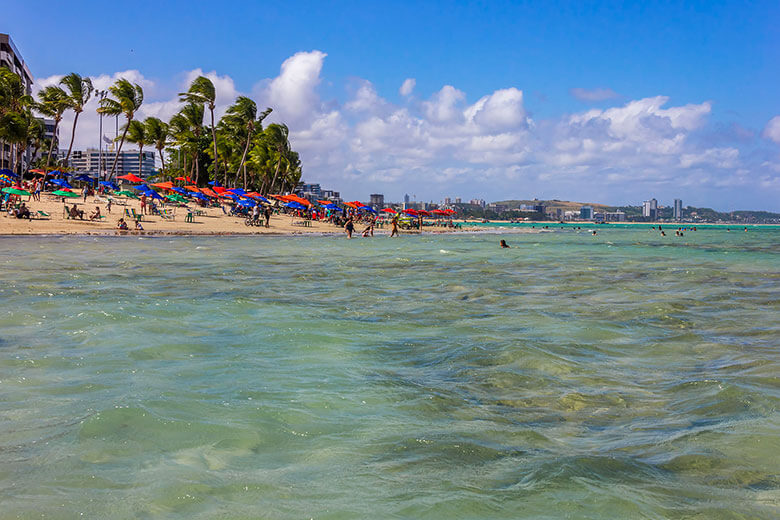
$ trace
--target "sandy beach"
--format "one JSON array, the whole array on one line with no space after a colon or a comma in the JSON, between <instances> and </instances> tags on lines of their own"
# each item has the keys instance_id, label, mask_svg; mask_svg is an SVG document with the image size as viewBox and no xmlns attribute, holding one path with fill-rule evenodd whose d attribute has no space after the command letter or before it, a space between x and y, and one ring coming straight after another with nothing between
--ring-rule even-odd
<instances>
[{"instance_id":1,"label":"sandy beach","mask_svg":"<svg viewBox=\"0 0 780 520\"><path fill-rule=\"evenodd\" d=\"M117 227L118 220L124 216L130 230L122 233L165 234L263 234L342 233L342 228L324 222L310 221L307 226L297 225L303 219L283 214L275 214L270 218L270 227L245 226L245 218L225 215L220 208L197 208L204 214L194 216L194 222L186 222L188 208L166 205L167 210L174 212L174 220L165 219L158 215L144 215L141 222L144 231L134 231L135 222L125 217L125 209L140 212L140 201L135 199L115 198L109 215L106 209L105 197L101 197L96 202L95 197L89 196L85 204L82 198L72 198L63 203L62 198L42 193L41 202L22 198L35 217L31 220L14 218L4 211L0 217L0 235L80 234L119 234ZM66 218L63 209L64 205L70 207L75 203L84 213L84 220ZM100 206L101 214L106 217L96 221L90 221L87 216L94 211L96 206ZM39 215L37 211L43 211L48 217Z\"/></svg>"}]
</instances>

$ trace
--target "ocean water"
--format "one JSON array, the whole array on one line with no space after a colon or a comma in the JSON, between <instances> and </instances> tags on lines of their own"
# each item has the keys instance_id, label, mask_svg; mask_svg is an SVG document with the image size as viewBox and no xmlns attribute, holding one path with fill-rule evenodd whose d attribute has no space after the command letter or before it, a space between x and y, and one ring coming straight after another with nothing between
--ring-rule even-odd
<instances>
[{"instance_id":1,"label":"ocean water","mask_svg":"<svg viewBox=\"0 0 780 520\"><path fill-rule=\"evenodd\" d=\"M74 237L0 238L0 519L67 518L471 519L566 518L775 519L780 510L780 230L703 230L662 237L650 229L600 229L597 236L573 230L437 235L347 240L342 237ZM498 249L498 238L506 238L512 249Z\"/></svg>"}]
</instances>

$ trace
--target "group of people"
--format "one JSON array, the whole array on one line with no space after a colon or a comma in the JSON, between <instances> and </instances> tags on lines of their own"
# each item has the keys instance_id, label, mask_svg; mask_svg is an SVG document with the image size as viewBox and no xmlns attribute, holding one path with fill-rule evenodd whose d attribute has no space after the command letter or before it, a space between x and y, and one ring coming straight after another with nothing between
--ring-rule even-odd
<instances>
[{"instance_id":1,"label":"group of people","mask_svg":"<svg viewBox=\"0 0 780 520\"><path fill-rule=\"evenodd\" d=\"M271 208L267 205L262 212L265 219L265 227L268 228L270 227L270 219L272 212ZM256 222L260 220L261 210L259 204L253 207L252 212L252 219Z\"/></svg>"}]
</instances>

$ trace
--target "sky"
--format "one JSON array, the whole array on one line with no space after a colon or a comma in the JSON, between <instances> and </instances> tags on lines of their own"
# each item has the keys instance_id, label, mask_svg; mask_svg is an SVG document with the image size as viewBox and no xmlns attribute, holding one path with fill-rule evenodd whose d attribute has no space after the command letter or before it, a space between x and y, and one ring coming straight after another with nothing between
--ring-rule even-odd
<instances>
[{"instance_id":1,"label":"sky","mask_svg":"<svg viewBox=\"0 0 780 520\"><path fill-rule=\"evenodd\" d=\"M301 154L304 179L341 192L345 199L367 200L370 193L384 193L386 200L399 201L406 193L415 200L440 202L444 197L493 200L540 198L637 205L653 196L664 206L681 197L685 205L712 207L719 210L754 209L780 211L780 12L779 2L647 2L625 5L621 2L445 2L181 2L72 2L46 5L14 0L4 5L0 31L9 33L41 88L74 71L92 77L97 88L104 88L122 76L139 83L146 93L140 116L170 117L179 109L177 94L201 73L216 82L219 115L241 94L274 111L267 121L287 123L293 148ZM99 135L95 101L80 118L74 147L96 146ZM60 137L67 144L72 116L66 115Z\"/></svg>"}]
</instances>

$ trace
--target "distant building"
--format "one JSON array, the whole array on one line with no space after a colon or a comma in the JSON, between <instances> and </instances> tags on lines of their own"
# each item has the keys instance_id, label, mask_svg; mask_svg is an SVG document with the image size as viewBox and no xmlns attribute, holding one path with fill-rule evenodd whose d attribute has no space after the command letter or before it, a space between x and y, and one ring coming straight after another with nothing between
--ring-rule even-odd
<instances>
[{"instance_id":1,"label":"distant building","mask_svg":"<svg viewBox=\"0 0 780 520\"><path fill-rule=\"evenodd\" d=\"M374 207L375 208L380 208L384 207L384 195L382 194L370 194L370 206Z\"/></svg>"},{"instance_id":2,"label":"distant building","mask_svg":"<svg viewBox=\"0 0 780 520\"><path fill-rule=\"evenodd\" d=\"M20 77L22 85L27 95L32 93L33 78L28 68L21 55L8 34L0 33L0 67L5 67ZM12 148L11 144L0 142L0 161L5 165L10 165L12 162ZM30 163L31 159L29 149L23 156L24 170Z\"/></svg>"},{"instance_id":3,"label":"distant building","mask_svg":"<svg viewBox=\"0 0 780 520\"><path fill-rule=\"evenodd\" d=\"M452 202L451 198L449 197L445 197L443 203L445 205L450 205Z\"/></svg>"},{"instance_id":4,"label":"distant building","mask_svg":"<svg viewBox=\"0 0 780 520\"><path fill-rule=\"evenodd\" d=\"M455 199L455 203L458 204L462 203L462 201L460 197L456 197Z\"/></svg>"},{"instance_id":5,"label":"distant building","mask_svg":"<svg viewBox=\"0 0 780 520\"><path fill-rule=\"evenodd\" d=\"M680 199L674 199L674 203L673 218L678 221L682 219L683 217L683 211L682 200Z\"/></svg>"},{"instance_id":6,"label":"distant building","mask_svg":"<svg viewBox=\"0 0 780 520\"><path fill-rule=\"evenodd\" d=\"M642 211L642 216L654 221L658 219L658 207L657 200L654 198L643 202Z\"/></svg>"},{"instance_id":7,"label":"distant building","mask_svg":"<svg viewBox=\"0 0 780 520\"><path fill-rule=\"evenodd\" d=\"M484 199L471 199L469 202L470 204L479 206L484 209L486 205L486 203Z\"/></svg>"},{"instance_id":8,"label":"distant building","mask_svg":"<svg viewBox=\"0 0 780 520\"><path fill-rule=\"evenodd\" d=\"M341 202L340 192L332 190L322 190L320 197L324 199L330 200L337 203Z\"/></svg>"},{"instance_id":9,"label":"distant building","mask_svg":"<svg viewBox=\"0 0 780 520\"><path fill-rule=\"evenodd\" d=\"M611 222L626 222L626 214L622 211L619 210L615 212L604 212L604 221Z\"/></svg>"},{"instance_id":10,"label":"distant building","mask_svg":"<svg viewBox=\"0 0 780 520\"><path fill-rule=\"evenodd\" d=\"M403 200L404 200L404 204L409 204L410 200L410 198L408 194L405 194Z\"/></svg>"},{"instance_id":11,"label":"distant building","mask_svg":"<svg viewBox=\"0 0 780 520\"><path fill-rule=\"evenodd\" d=\"M580 219L585 220L593 220L594 216L594 212L592 207L590 206L582 206L580 209Z\"/></svg>"},{"instance_id":12,"label":"distant building","mask_svg":"<svg viewBox=\"0 0 780 520\"><path fill-rule=\"evenodd\" d=\"M506 211L507 211L508 207L505 205L493 203L489 204L486 208L497 213L502 213Z\"/></svg>"},{"instance_id":13,"label":"distant building","mask_svg":"<svg viewBox=\"0 0 780 520\"><path fill-rule=\"evenodd\" d=\"M116 153L111 151L103 151L103 163L101 168L100 159L100 153L98 149L91 148L84 151L80 150L73 150L69 160L70 166L79 172L100 174L101 178L110 173ZM121 152L117 161L116 176L132 173L138 176L139 168L139 152L130 150ZM142 154L140 176L145 178L155 174L155 152L145 150Z\"/></svg>"},{"instance_id":14,"label":"distant building","mask_svg":"<svg viewBox=\"0 0 780 520\"><path fill-rule=\"evenodd\" d=\"M312 195L314 197L322 197L322 192L320 184L316 183L307 183L299 182L296 187L296 192Z\"/></svg>"}]
</instances>

